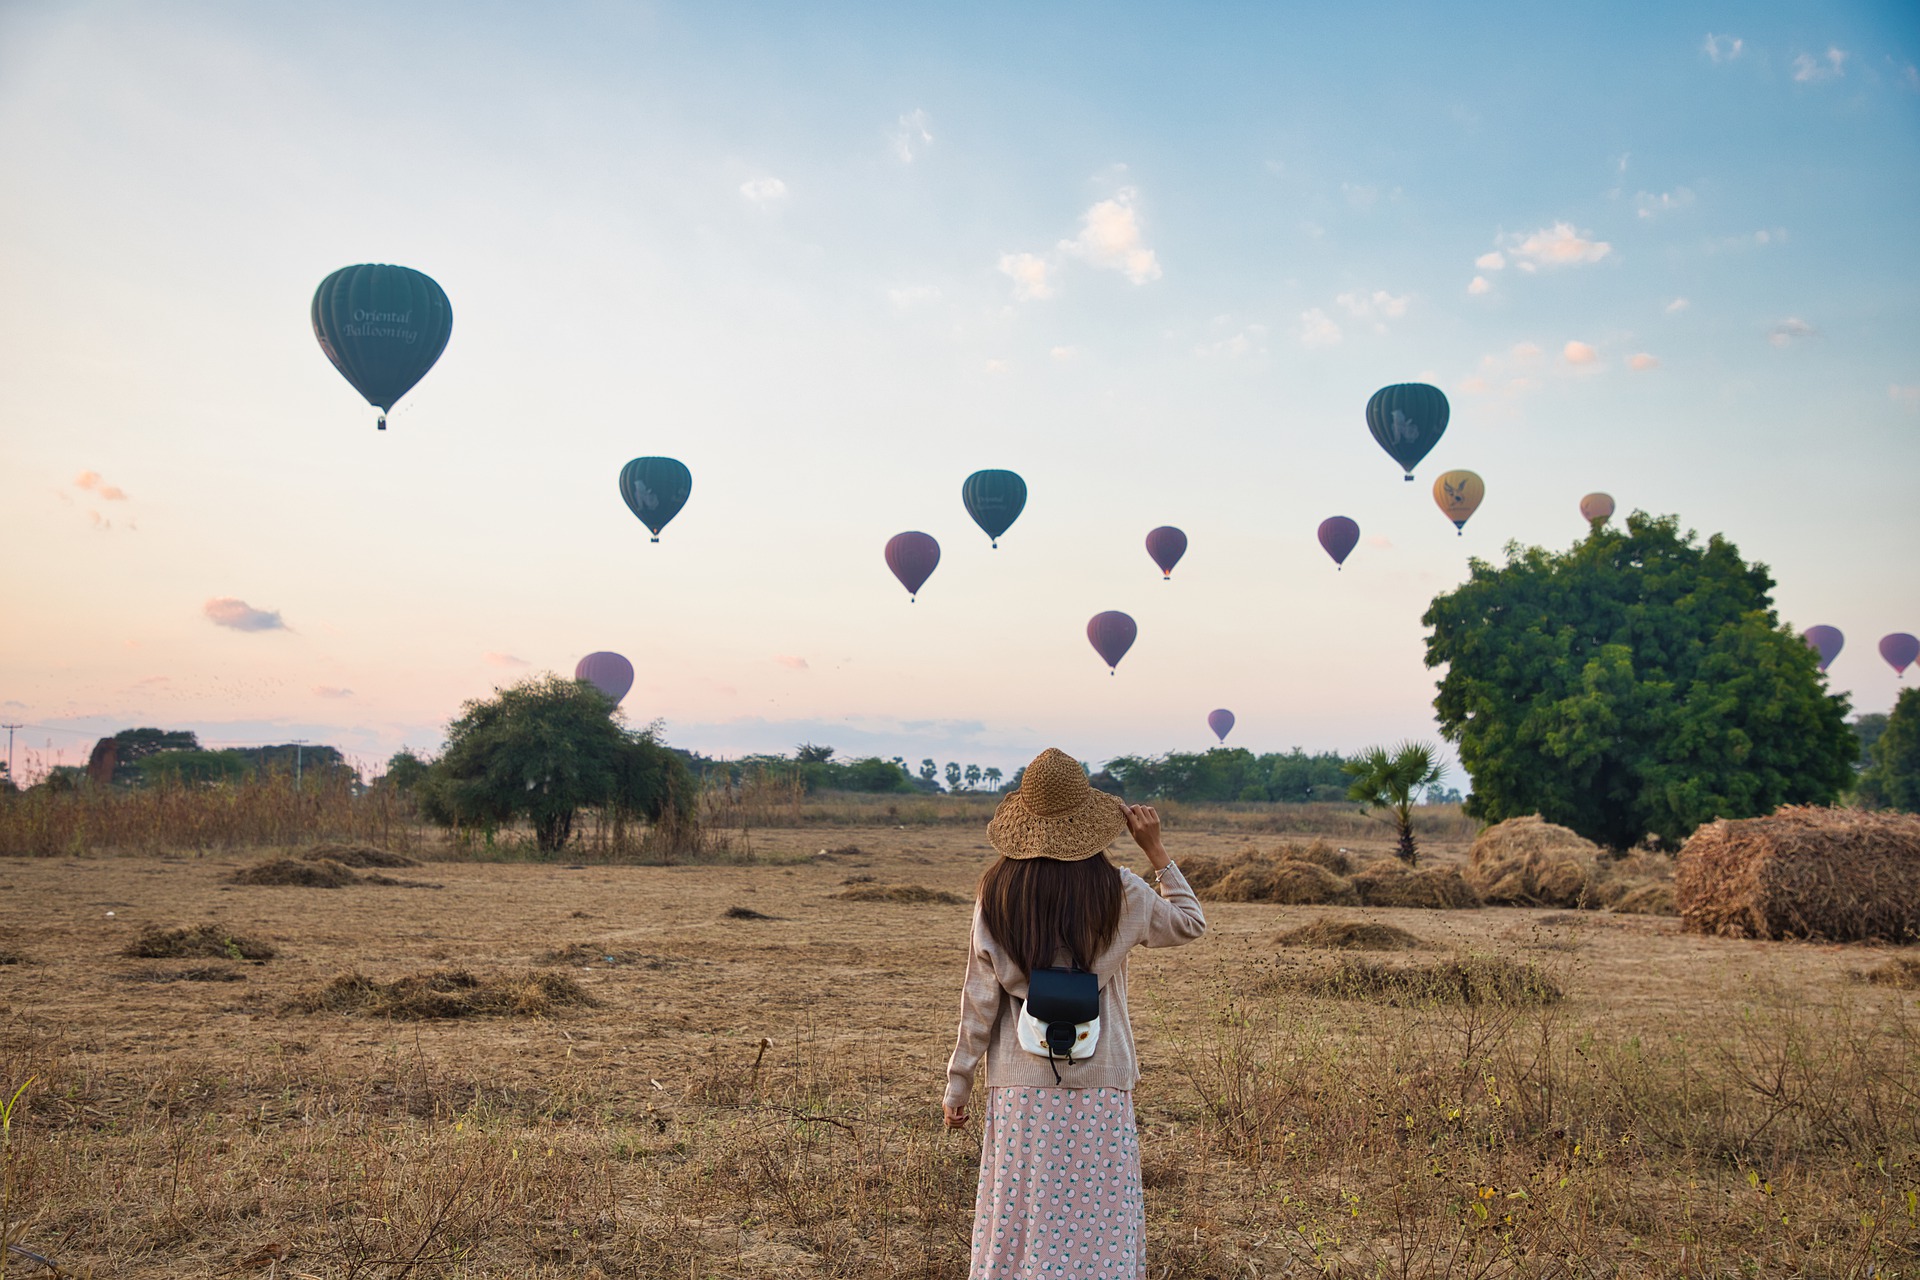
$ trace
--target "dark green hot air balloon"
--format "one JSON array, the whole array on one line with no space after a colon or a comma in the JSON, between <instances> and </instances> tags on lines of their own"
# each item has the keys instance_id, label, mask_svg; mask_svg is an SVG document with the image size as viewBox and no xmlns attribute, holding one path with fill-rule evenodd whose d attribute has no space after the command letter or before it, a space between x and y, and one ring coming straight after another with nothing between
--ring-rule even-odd
<instances>
[{"instance_id":1,"label":"dark green hot air balloon","mask_svg":"<svg viewBox=\"0 0 1920 1280\"><path fill-rule=\"evenodd\" d=\"M686 504L691 491L691 476L687 467L675 459L662 457L639 457L623 466L619 479L620 494L629 508L652 532L652 541L658 542L660 532Z\"/></svg>"},{"instance_id":2,"label":"dark green hot air balloon","mask_svg":"<svg viewBox=\"0 0 1920 1280\"><path fill-rule=\"evenodd\" d=\"M1438 388L1425 384L1397 384L1380 389L1371 397L1366 409L1366 419L1373 438L1406 471L1405 480L1413 481L1412 469L1431 451L1446 429L1450 415L1448 400Z\"/></svg>"},{"instance_id":3,"label":"dark green hot air balloon","mask_svg":"<svg viewBox=\"0 0 1920 1280\"><path fill-rule=\"evenodd\" d=\"M356 390L381 411L377 427L386 429L386 413L429 371L446 347L451 331L451 307L446 294L435 281L421 272L395 265L364 264L338 269L323 280L312 299L311 318L314 333L327 357Z\"/></svg>"},{"instance_id":4,"label":"dark green hot air balloon","mask_svg":"<svg viewBox=\"0 0 1920 1280\"><path fill-rule=\"evenodd\" d=\"M1017 473L1005 470L981 470L972 474L964 481L962 491L963 501L970 516L990 537L993 546L997 549L997 538L1005 533L1022 512L1027 498L1027 485Z\"/></svg>"}]
</instances>

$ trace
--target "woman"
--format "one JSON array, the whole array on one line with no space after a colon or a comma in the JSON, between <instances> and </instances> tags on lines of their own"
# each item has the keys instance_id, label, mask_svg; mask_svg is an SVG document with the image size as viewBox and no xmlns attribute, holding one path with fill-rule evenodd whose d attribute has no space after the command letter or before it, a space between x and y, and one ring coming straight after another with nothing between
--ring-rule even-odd
<instances>
[{"instance_id":1,"label":"woman","mask_svg":"<svg viewBox=\"0 0 1920 1280\"><path fill-rule=\"evenodd\" d=\"M1138 1141L1131 1096L1138 1074L1126 994L1127 956L1135 945L1177 946L1198 938L1207 927L1197 899L1161 843L1159 815L1149 806L1130 806L1091 787L1079 763L1051 748L1028 765L1019 788L1000 804L987 831L1001 857L981 877L957 1036L943 1104L948 1128L964 1127L976 1069L985 1059L988 1088L969 1280L1022 1280L1039 1275L1136 1280L1146 1274ZM1035 1052L1033 1033L1023 1049L1020 1022L1031 974L1038 969L1072 969L1096 975L1098 1029L1080 1024L1078 1040L1094 1044L1085 1058ZM1130 832L1154 869L1151 882L1109 862L1104 850L1124 830Z\"/></svg>"}]
</instances>

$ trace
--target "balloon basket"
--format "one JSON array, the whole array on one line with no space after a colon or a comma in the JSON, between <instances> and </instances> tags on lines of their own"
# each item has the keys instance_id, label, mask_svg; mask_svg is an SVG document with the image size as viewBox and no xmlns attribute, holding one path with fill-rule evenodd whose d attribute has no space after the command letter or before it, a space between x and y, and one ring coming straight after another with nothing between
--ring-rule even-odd
<instances>
[{"instance_id":1,"label":"balloon basket","mask_svg":"<svg viewBox=\"0 0 1920 1280\"><path fill-rule=\"evenodd\" d=\"M658 535L655 535L650 538L650 543L658 543L659 539Z\"/></svg>"},{"instance_id":2,"label":"balloon basket","mask_svg":"<svg viewBox=\"0 0 1920 1280\"><path fill-rule=\"evenodd\" d=\"M387 422L385 414L380 414L377 419L377 429L383 431L387 429Z\"/></svg>"}]
</instances>

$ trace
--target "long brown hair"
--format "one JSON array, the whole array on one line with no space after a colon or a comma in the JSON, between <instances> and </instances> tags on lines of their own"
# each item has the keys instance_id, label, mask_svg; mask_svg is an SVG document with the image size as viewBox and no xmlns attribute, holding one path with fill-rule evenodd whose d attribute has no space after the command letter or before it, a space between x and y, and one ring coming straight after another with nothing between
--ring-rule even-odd
<instances>
[{"instance_id":1,"label":"long brown hair","mask_svg":"<svg viewBox=\"0 0 1920 1280\"><path fill-rule=\"evenodd\" d=\"M1058 950L1067 949L1077 966L1086 971L1117 933L1124 900L1120 873L1103 852L1085 860L1069 861L1040 857L1025 859L1000 858L982 874L978 892L982 919L993 938L1025 972L1052 966Z\"/></svg>"}]
</instances>

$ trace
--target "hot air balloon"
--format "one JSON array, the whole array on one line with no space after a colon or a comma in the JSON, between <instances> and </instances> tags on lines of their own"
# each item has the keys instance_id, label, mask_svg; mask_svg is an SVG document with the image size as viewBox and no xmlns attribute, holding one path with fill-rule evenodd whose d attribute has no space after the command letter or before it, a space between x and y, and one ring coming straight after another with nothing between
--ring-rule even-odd
<instances>
[{"instance_id":1,"label":"hot air balloon","mask_svg":"<svg viewBox=\"0 0 1920 1280\"><path fill-rule=\"evenodd\" d=\"M911 531L895 535L885 546L885 559L889 568L910 594L910 602L917 600L917 593L937 566L940 558L940 551L936 540L922 532Z\"/></svg>"},{"instance_id":2,"label":"hot air balloon","mask_svg":"<svg viewBox=\"0 0 1920 1280\"><path fill-rule=\"evenodd\" d=\"M1087 636L1093 647L1110 668L1110 675L1137 638L1137 626L1134 620L1124 612L1108 611L1094 616L1087 625Z\"/></svg>"},{"instance_id":3,"label":"hot air balloon","mask_svg":"<svg viewBox=\"0 0 1920 1280\"><path fill-rule=\"evenodd\" d=\"M378 429L386 429L386 413L431 369L446 347L451 331L451 306L446 294L434 280L419 271L395 265L365 264L341 268L325 278L316 290L310 309L312 328L324 353L342 375L371 404L379 408Z\"/></svg>"},{"instance_id":4,"label":"hot air balloon","mask_svg":"<svg viewBox=\"0 0 1920 1280\"><path fill-rule=\"evenodd\" d=\"M1596 492L1585 495L1580 501L1579 508L1582 517L1590 523L1603 522L1611 518L1616 509L1614 499L1604 492Z\"/></svg>"},{"instance_id":5,"label":"hot air balloon","mask_svg":"<svg viewBox=\"0 0 1920 1280\"><path fill-rule=\"evenodd\" d=\"M1187 536L1179 529L1168 525L1151 530L1146 538L1146 547L1151 557L1162 570L1164 578L1169 579L1172 570L1183 556L1188 546Z\"/></svg>"},{"instance_id":6,"label":"hot air balloon","mask_svg":"<svg viewBox=\"0 0 1920 1280\"><path fill-rule=\"evenodd\" d=\"M989 535L993 547L997 548L997 541L1021 514L1027 499L1027 486L1017 473L1005 470L981 470L972 474L963 482L962 493L963 501L970 516Z\"/></svg>"},{"instance_id":7,"label":"hot air balloon","mask_svg":"<svg viewBox=\"0 0 1920 1280\"><path fill-rule=\"evenodd\" d=\"M631 689L635 676L634 668L626 657L610 651L598 651L581 658L576 666L574 679L586 682L618 703Z\"/></svg>"},{"instance_id":8,"label":"hot air balloon","mask_svg":"<svg viewBox=\"0 0 1920 1280\"><path fill-rule=\"evenodd\" d=\"M1358 543L1360 531L1356 521L1344 516L1334 516L1322 521L1317 532L1319 543L1335 562L1338 570Z\"/></svg>"},{"instance_id":9,"label":"hot air balloon","mask_svg":"<svg viewBox=\"0 0 1920 1280\"><path fill-rule=\"evenodd\" d=\"M619 479L620 493L627 506L650 529L652 542L658 542L660 531L682 510L690 495L691 473L679 460L663 457L640 457L632 460L623 467Z\"/></svg>"},{"instance_id":10,"label":"hot air balloon","mask_svg":"<svg viewBox=\"0 0 1920 1280\"><path fill-rule=\"evenodd\" d=\"M1210 730L1214 732L1219 740L1223 742L1235 725L1235 715L1228 709L1217 709L1209 713L1207 720Z\"/></svg>"},{"instance_id":11,"label":"hot air balloon","mask_svg":"<svg viewBox=\"0 0 1920 1280\"><path fill-rule=\"evenodd\" d=\"M1844 637L1841 631L1831 626L1818 625L1808 628L1802 639L1821 657L1817 668L1824 673L1844 647Z\"/></svg>"},{"instance_id":12,"label":"hot air balloon","mask_svg":"<svg viewBox=\"0 0 1920 1280\"><path fill-rule=\"evenodd\" d=\"M1464 470L1455 470L1444 473L1437 479L1433 488L1434 499L1442 512L1455 524L1459 535L1463 537L1464 525L1482 502L1484 495L1484 483L1475 472Z\"/></svg>"},{"instance_id":13,"label":"hot air balloon","mask_svg":"<svg viewBox=\"0 0 1920 1280\"><path fill-rule=\"evenodd\" d=\"M1413 481L1412 469L1428 454L1444 433L1450 417L1450 407L1443 393L1432 385L1414 383L1383 387L1371 397L1366 408L1366 419L1373 438L1406 471L1405 480Z\"/></svg>"},{"instance_id":14,"label":"hot air balloon","mask_svg":"<svg viewBox=\"0 0 1920 1280\"><path fill-rule=\"evenodd\" d=\"M1895 670L1897 674L1903 676L1906 668L1920 658L1920 639L1908 633L1892 633L1879 640L1879 653Z\"/></svg>"}]
</instances>

